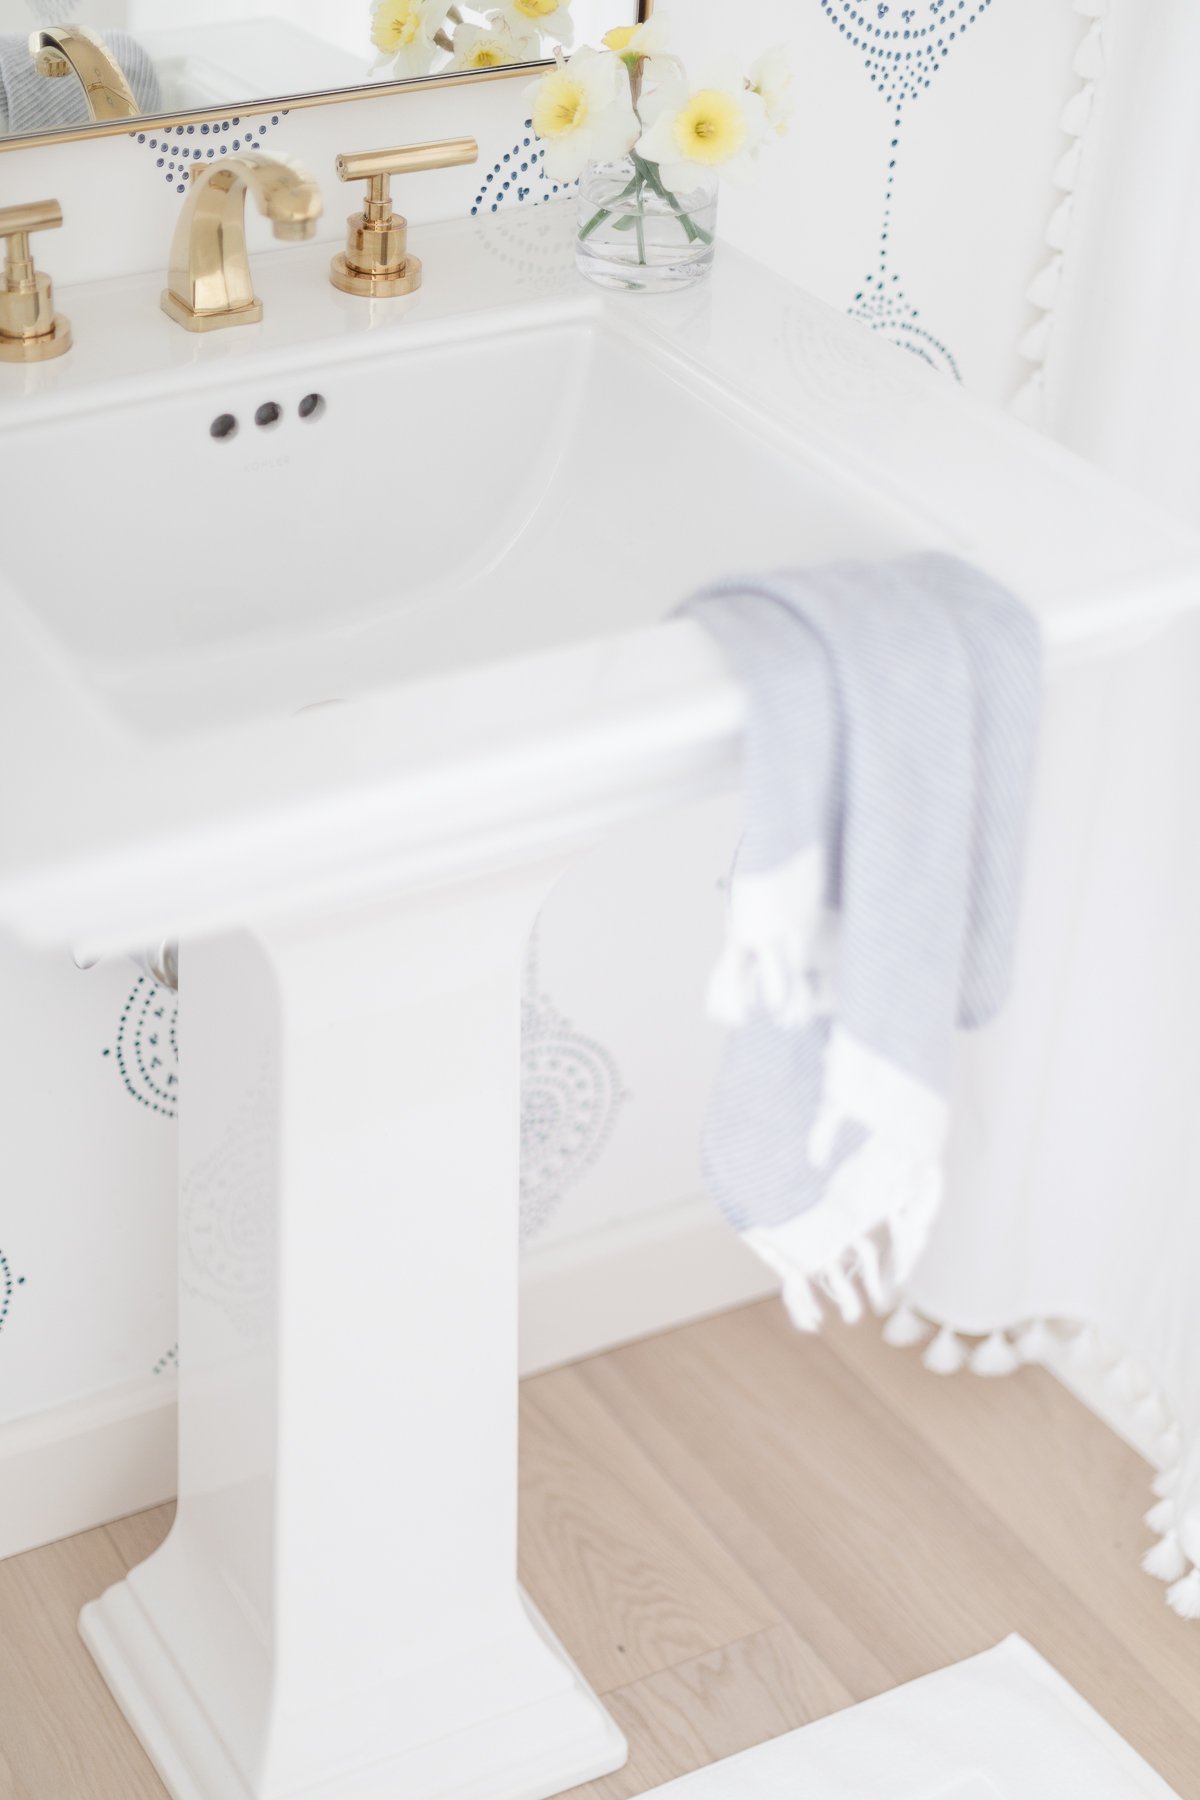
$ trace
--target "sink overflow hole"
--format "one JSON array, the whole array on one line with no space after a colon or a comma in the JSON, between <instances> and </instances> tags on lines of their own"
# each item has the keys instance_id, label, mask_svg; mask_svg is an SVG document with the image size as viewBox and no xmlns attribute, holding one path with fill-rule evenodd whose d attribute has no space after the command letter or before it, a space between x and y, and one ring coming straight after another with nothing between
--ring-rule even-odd
<instances>
[{"instance_id":1,"label":"sink overflow hole","mask_svg":"<svg viewBox=\"0 0 1200 1800\"><path fill-rule=\"evenodd\" d=\"M238 421L232 414L223 414L216 418L210 426L210 436L217 440L229 440L236 436L238 429Z\"/></svg>"},{"instance_id":2,"label":"sink overflow hole","mask_svg":"<svg viewBox=\"0 0 1200 1800\"><path fill-rule=\"evenodd\" d=\"M260 406L255 413L255 424L262 429L268 429L277 425L281 420L283 415L281 406L274 402L268 402Z\"/></svg>"},{"instance_id":3,"label":"sink overflow hole","mask_svg":"<svg viewBox=\"0 0 1200 1800\"><path fill-rule=\"evenodd\" d=\"M299 404L299 414L302 420L315 420L322 417L326 409L326 402L323 396L319 394L313 393L304 397Z\"/></svg>"}]
</instances>

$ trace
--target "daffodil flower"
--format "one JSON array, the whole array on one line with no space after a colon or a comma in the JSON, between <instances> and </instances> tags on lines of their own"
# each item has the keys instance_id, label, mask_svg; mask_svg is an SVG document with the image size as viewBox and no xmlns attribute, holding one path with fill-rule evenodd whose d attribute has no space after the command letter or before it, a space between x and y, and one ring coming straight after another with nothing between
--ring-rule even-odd
<instances>
[{"instance_id":1,"label":"daffodil flower","mask_svg":"<svg viewBox=\"0 0 1200 1800\"><path fill-rule=\"evenodd\" d=\"M449 66L455 70L472 71L503 67L538 60L541 53L541 42L536 32L528 31L520 35L512 30L495 14L489 14L483 25L460 24L455 29L453 37L453 56Z\"/></svg>"},{"instance_id":2,"label":"daffodil flower","mask_svg":"<svg viewBox=\"0 0 1200 1800\"><path fill-rule=\"evenodd\" d=\"M669 39L669 25L665 14L656 14L640 25L616 28L607 33L602 41L606 48L620 57L628 70L634 107L639 107L646 83L682 77L682 66L673 58L659 59Z\"/></svg>"},{"instance_id":3,"label":"daffodil flower","mask_svg":"<svg viewBox=\"0 0 1200 1800\"><path fill-rule=\"evenodd\" d=\"M551 41L568 47L574 40L574 23L570 9L572 0L500 0L498 12L510 29L518 34L533 29L540 32Z\"/></svg>"},{"instance_id":4,"label":"daffodil flower","mask_svg":"<svg viewBox=\"0 0 1200 1800\"><path fill-rule=\"evenodd\" d=\"M761 96L748 88L742 75L724 70L690 92L678 82L664 82L643 106L643 117L649 121L635 148L638 158L658 165L660 180L673 193L688 192L702 172L716 173L735 182L747 180L752 172L754 155L767 131L766 107Z\"/></svg>"},{"instance_id":5,"label":"daffodil flower","mask_svg":"<svg viewBox=\"0 0 1200 1800\"><path fill-rule=\"evenodd\" d=\"M437 54L436 35L444 22L448 9L447 0L376 0L372 16L371 39L380 54L375 68L391 70L400 79L428 73Z\"/></svg>"},{"instance_id":6,"label":"daffodil flower","mask_svg":"<svg viewBox=\"0 0 1200 1800\"><path fill-rule=\"evenodd\" d=\"M666 14L657 13L641 24L610 30L603 39L604 47L625 58L652 56L664 50L669 39L669 26Z\"/></svg>"},{"instance_id":7,"label":"daffodil flower","mask_svg":"<svg viewBox=\"0 0 1200 1800\"><path fill-rule=\"evenodd\" d=\"M544 145L544 166L547 174L559 182L575 181L589 163L614 161L629 153L637 139L641 125L633 106L627 74L619 58L610 52L584 48L530 87L527 95L535 132Z\"/></svg>"},{"instance_id":8,"label":"daffodil flower","mask_svg":"<svg viewBox=\"0 0 1200 1800\"><path fill-rule=\"evenodd\" d=\"M786 50L782 47L774 47L760 56L751 68L747 80L747 86L763 100L768 130L781 137L787 134L794 108L793 72Z\"/></svg>"}]
</instances>

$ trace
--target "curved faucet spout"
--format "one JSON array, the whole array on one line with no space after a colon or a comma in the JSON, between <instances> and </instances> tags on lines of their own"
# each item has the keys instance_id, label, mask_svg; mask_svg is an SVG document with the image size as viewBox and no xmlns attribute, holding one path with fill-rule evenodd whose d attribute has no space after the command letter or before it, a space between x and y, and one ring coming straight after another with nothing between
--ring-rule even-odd
<instances>
[{"instance_id":1,"label":"curved faucet spout","mask_svg":"<svg viewBox=\"0 0 1200 1800\"><path fill-rule=\"evenodd\" d=\"M77 24L64 24L34 31L28 41L37 74L52 78L65 78L73 72L81 83L91 119L97 122L137 118L142 110L123 72L103 38L97 33Z\"/></svg>"},{"instance_id":2,"label":"curved faucet spout","mask_svg":"<svg viewBox=\"0 0 1200 1800\"><path fill-rule=\"evenodd\" d=\"M263 309L254 292L245 236L245 203L248 190L281 241L311 240L323 207L319 187L306 173L284 159L249 152L220 163L196 168L175 236L163 309L178 323L195 332L259 322Z\"/></svg>"}]
</instances>

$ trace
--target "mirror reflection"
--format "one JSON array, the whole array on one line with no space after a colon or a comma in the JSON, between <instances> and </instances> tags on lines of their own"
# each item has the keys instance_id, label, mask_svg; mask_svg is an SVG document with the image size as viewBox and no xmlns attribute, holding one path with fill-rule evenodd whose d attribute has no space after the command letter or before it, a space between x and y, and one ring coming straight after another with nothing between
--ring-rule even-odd
<instances>
[{"instance_id":1,"label":"mirror reflection","mask_svg":"<svg viewBox=\"0 0 1200 1800\"><path fill-rule=\"evenodd\" d=\"M249 6L230 0L123 0L0 0L0 138L72 130L146 116L207 112L439 75L489 72L550 58L557 46L598 40L605 31L638 18L638 0L485 0L480 6L443 0L252 0Z\"/></svg>"}]
</instances>

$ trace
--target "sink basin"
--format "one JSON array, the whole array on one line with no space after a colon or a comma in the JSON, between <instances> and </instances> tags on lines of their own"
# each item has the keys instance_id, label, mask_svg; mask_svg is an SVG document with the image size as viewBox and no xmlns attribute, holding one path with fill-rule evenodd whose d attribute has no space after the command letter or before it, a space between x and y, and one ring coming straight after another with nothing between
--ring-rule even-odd
<instances>
[{"instance_id":1,"label":"sink basin","mask_svg":"<svg viewBox=\"0 0 1200 1800\"><path fill-rule=\"evenodd\" d=\"M598 325L588 304L560 307L498 339L474 330L420 349L402 338L338 369L248 376L232 369L211 389L107 409L78 421L64 442L59 424L31 428L4 474L7 503L31 527L5 548L8 577L73 673L122 725L148 740L254 719L283 719L326 697L354 698L411 680L651 625L715 570L841 554L885 554L913 541L913 528L793 448L768 442L723 399ZM101 517L117 518L130 491L137 496L138 527L120 547L112 601L94 605L94 536L55 531L59 489L89 494ZM254 416L265 404L283 409L279 423L260 428ZM209 435L216 417L238 421L226 439ZM48 492L43 471L52 458L59 474Z\"/></svg>"},{"instance_id":2,"label":"sink basin","mask_svg":"<svg viewBox=\"0 0 1200 1800\"><path fill-rule=\"evenodd\" d=\"M332 290L322 250L292 249L261 261L262 326L196 340L171 326L145 278L64 295L78 345L70 358L0 375L0 491L7 514L0 593L0 924L41 945L114 953L177 935L187 1089L181 1116L180 1505L167 1544L83 1614L84 1638L175 1800L539 1800L619 1766L622 1736L516 1585L516 1330L522 950L544 896L573 858L617 828L736 778L744 703L704 634L672 611L694 586L732 570L939 546L971 558L1022 593L1041 618L1052 663L1161 628L1200 592L1196 542L1074 460L728 249L708 288L657 300L599 296L574 275L570 206L421 231L427 285L408 300L369 305ZM239 1242L253 1246L254 1305L237 1282Z\"/></svg>"},{"instance_id":3,"label":"sink basin","mask_svg":"<svg viewBox=\"0 0 1200 1800\"><path fill-rule=\"evenodd\" d=\"M939 545L973 558L1030 599L1055 647L1149 626L1186 604L1194 557L1190 539L1066 455L896 355L821 305L729 250L709 290L666 300L606 298L582 286L571 267L569 208L546 206L521 218L425 227L426 286L404 304L365 306L327 286L324 250L303 247L259 259L265 324L195 343L157 313L155 283L140 277L76 292L73 357L0 379L0 490L10 519L0 591L0 748L29 774L0 812L0 916L32 939L109 950L240 919L258 906L392 882L402 864L452 853L442 806L436 853L421 822L437 771L454 781L458 850L483 818L494 828L504 810L543 821L566 767L609 808L658 804L658 781L705 784L736 767L740 702L705 641L670 611L697 584L728 570ZM237 420L233 436L209 435L218 418ZM256 425L261 407L279 408L278 424Z\"/></svg>"}]
</instances>

